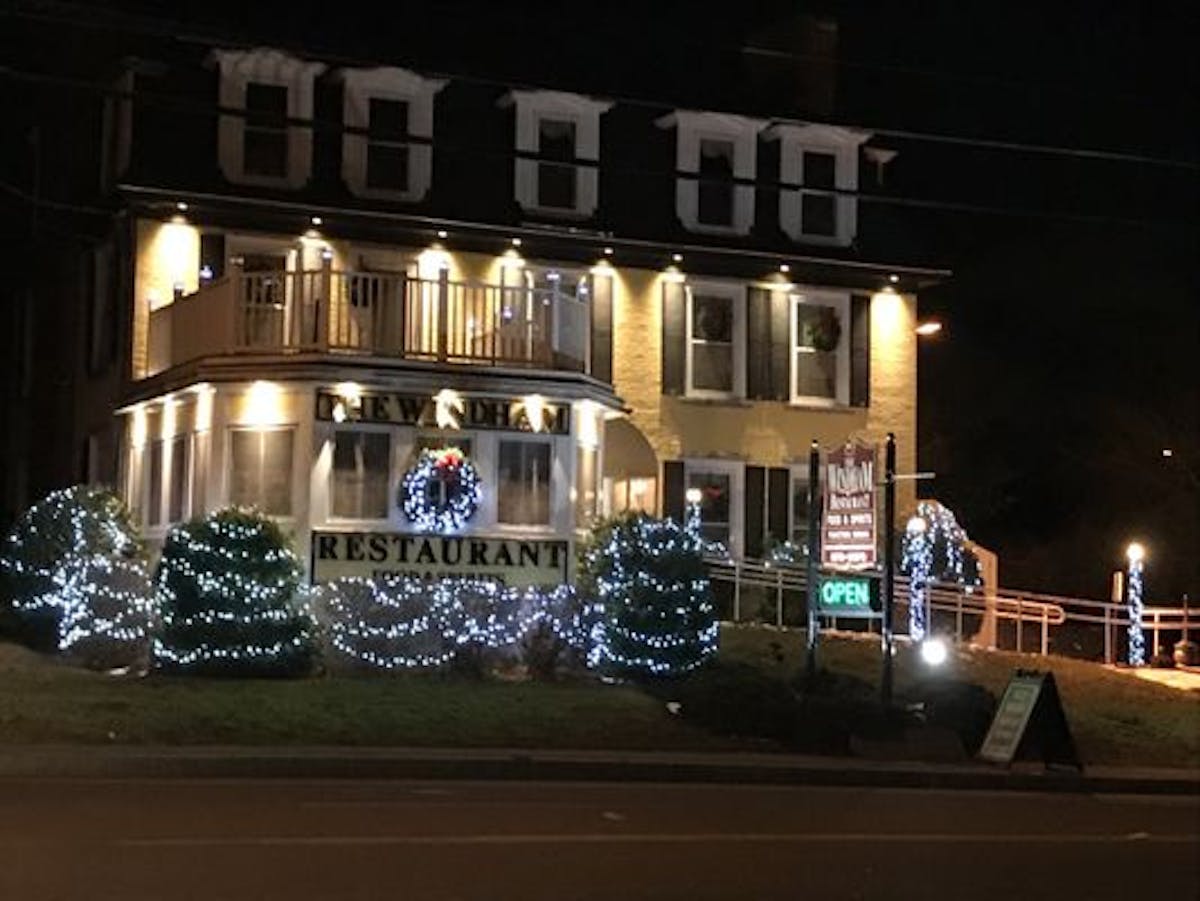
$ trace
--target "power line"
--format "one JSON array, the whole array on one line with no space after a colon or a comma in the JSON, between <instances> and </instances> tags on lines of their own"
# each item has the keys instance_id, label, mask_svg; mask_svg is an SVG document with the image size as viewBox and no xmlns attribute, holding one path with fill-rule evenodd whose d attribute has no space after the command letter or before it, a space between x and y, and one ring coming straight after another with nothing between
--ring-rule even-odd
<instances>
[{"instance_id":1,"label":"power line","mask_svg":"<svg viewBox=\"0 0 1200 901\"><path fill-rule=\"evenodd\" d=\"M865 125L858 123L831 123L867 132L880 137L1027 154L1125 163L1200 171L1200 161L1150 155L1114 150L1012 141ZM240 36L231 40L213 32L209 34L187 34L197 27L189 23L157 17L140 17L132 22L127 14L116 16L124 22L109 24L75 18L65 14L37 13L17 10L9 13L21 18L62 23L89 28L108 28L112 30L135 31L144 35L173 38L183 42L212 46L213 42L233 43L247 48L256 44ZM436 72L431 74L466 83L505 89L544 89L545 85L519 83L452 72ZM665 112L678 108L665 102L630 96L608 94L610 98L622 105ZM394 61L354 57L333 53L320 53L326 60L344 65L380 65ZM295 54L309 54L314 51L309 47L281 44ZM794 117L772 116L775 121L802 124ZM59 2L52 5L69 9L77 8L77 4ZM880 70L889 70L887 66L876 64ZM856 63L861 68L872 64Z\"/></svg>"},{"instance_id":2,"label":"power line","mask_svg":"<svg viewBox=\"0 0 1200 901\"><path fill-rule=\"evenodd\" d=\"M719 178L684 172L652 170L643 167L600 164L594 161L579 161L573 165L601 169L606 173L648 179L679 179L720 186L738 185L776 193L799 191L821 195L851 198L863 203L946 212L983 214L1140 228L1178 227L1173 220L1155 220L1019 207L1003 207L967 201L944 200L878 193L832 186L815 188L762 179ZM142 104L194 116L212 117L222 115L247 118L247 110L199 103L190 99L144 91L131 91L89 80L22 71L0 66L0 75ZM445 141L411 137L405 140L407 144L433 146L440 152L465 157L510 161L517 158L563 164L561 160L549 159L533 153L514 151L492 151L476 146L455 145ZM318 132L369 135L369 129L350 127L336 120L281 117L280 122ZM3 185L6 190L35 205L67 211L111 215L113 211L36 198L11 185Z\"/></svg>"}]
</instances>

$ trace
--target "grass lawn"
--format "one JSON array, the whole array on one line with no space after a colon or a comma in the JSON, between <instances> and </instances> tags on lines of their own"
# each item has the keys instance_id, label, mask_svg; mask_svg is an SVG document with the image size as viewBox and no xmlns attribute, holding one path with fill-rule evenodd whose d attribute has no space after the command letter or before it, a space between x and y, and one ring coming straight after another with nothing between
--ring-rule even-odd
<instances>
[{"instance_id":1,"label":"grass lawn","mask_svg":"<svg viewBox=\"0 0 1200 901\"><path fill-rule=\"evenodd\" d=\"M1079 753L1087 764L1200 767L1200 692L1187 692L1147 682L1096 664L1061 657L961 649L938 672L938 676L981 684L999 699L1015 668L1053 671ZM777 631L760 627L730 627L722 631L722 653L785 678L793 677L804 663L804 633L796 630ZM828 638L818 652L822 666L857 677L878 686L880 670L879 638L863 636ZM931 672L907 644L898 644L894 680L898 697L919 679L928 678Z\"/></svg>"},{"instance_id":2,"label":"grass lawn","mask_svg":"<svg viewBox=\"0 0 1200 901\"><path fill-rule=\"evenodd\" d=\"M378 746L445 746L628 749L729 749L748 745L701 732L667 713L662 704L632 687L583 682L555 684L468 681L446 677L412 675L314 678L297 680L215 679L157 676L141 679L116 678L72 668L10 644L0 644L0 743L320 744Z\"/></svg>"},{"instance_id":3,"label":"grass lawn","mask_svg":"<svg viewBox=\"0 0 1200 901\"><path fill-rule=\"evenodd\" d=\"M0 743L302 744L714 750L765 747L758 742L721 738L696 729L668 714L661 703L633 687L579 681L550 685L529 682L473 681L437 676L326 677L301 680L225 680L155 676L143 679L119 679L75 669L9 644L0 644ZM1187 693L1150 683L1088 663L1059 658L961 650L942 671L946 677L979 683L999 696L1015 667L1053 669L1080 752L1088 764L1200 766L1200 692ZM754 627L730 627L722 633L722 655L784 678L792 677L803 663L803 633ZM822 665L877 684L879 659L877 638L830 638L822 644ZM897 660L897 694L930 672L902 645Z\"/></svg>"}]
</instances>

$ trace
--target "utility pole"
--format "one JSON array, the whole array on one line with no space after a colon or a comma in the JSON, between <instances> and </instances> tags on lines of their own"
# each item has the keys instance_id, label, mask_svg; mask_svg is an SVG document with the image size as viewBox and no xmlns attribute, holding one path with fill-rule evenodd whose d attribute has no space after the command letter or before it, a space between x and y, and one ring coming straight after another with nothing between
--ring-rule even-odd
<instances>
[{"instance_id":1,"label":"utility pole","mask_svg":"<svg viewBox=\"0 0 1200 901\"><path fill-rule=\"evenodd\" d=\"M884 533L882 592L882 625L883 664L881 680L881 699L885 709L891 706L893 695L893 654L894 650L893 627L893 608L895 557L895 507L896 451L894 433L889 432L886 437L884 487Z\"/></svg>"}]
</instances>

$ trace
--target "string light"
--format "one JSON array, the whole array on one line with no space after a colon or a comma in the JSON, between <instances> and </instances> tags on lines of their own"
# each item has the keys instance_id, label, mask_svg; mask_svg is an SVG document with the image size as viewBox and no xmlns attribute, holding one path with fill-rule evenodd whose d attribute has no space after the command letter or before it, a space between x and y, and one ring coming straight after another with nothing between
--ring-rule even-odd
<instances>
[{"instance_id":1,"label":"string light","mask_svg":"<svg viewBox=\"0 0 1200 901\"><path fill-rule=\"evenodd\" d=\"M413 467L403 477L401 491L401 505L407 519L423 532L452 533L461 531L475 514L482 496L481 480L478 471L468 458L457 447L447 447L434 450L428 449L422 451ZM440 494L441 498L435 499L434 494Z\"/></svg>"},{"instance_id":2,"label":"string light","mask_svg":"<svg viewBox=\"0 0 1200 901\"><path fill-rule=\"evenodd\" d=\"M276 523L256 511L232 508L209 514L205 519L175 527L166 538L155 581L161 605L162 629L153 641L153 654L158 665L173 668L226 672L238 670L292 672L306 671L314 644L312 616L300 591L300 565Z\"/></svg>"},{"instance_id":3,"label":"string light","mask_svg":"<svg viewBox=\"0 0 1200 901\"><path fill-rule=\"evenodd\" d=\"M1128 661L1130 666L1141 666L1145 664L1145 642L1142 624L1144 611L1144 550L1140 544L1135 543L1130 545L1127 553L1128 565L1127 588L1127 598L1129 617L1128 634Z\"/></svg>"},{"instance_id":4,"label":"string light","mask_svg":"<svg viewBox=\"0 0 1200 901\"><path fill-rule=\"evenodd\" d=\"M619 519L600 531L584 556L584 573L602 613L592 628L592 640L588 655L589 667L622 672L638 672L656 675L674 675L696 668L717 651L719 628L711 598L711 587L704 568L698 515L691 515L683 527L672 520L658 520L640 513Z\"/></svg>"},{"instance_id":5,"label":"string light","mask_svg":"<svg viewBox=\"0 0 1200 901\"><path fill-rule=\"evenodd\" d=\"M52 613L58 618L61 614L63 575L60 571L80 555L105 554L133 557L141 550L129 513L118 497L109 490L94 486L78 485L52 492L21 515L6 538L0 565L12 592L12 606L18 614Z\"/></svg>"},{"instance_id":6,"label":"string light","mask_svg":"<svg viewBox=\"0 0 1200 901\"><path fill-rule=\"evenodd\" d=\"M78 557L60 569L57 578L60 583L59 603L62 613L59 623L59 652L70 653L94 667L110 668L131 663L147 656L152 631L157 624L158 610L148 571L141 562L100 554Z\"/></svg>"},{"instance_id":7,"label":"string light","mask_svg":"<svg viewBox=\"0 0 1200 901\"><path fill-rule=\"evenodd\" d=\"M341 655L381 669L437 669L450 663L456 656L473 651L511 650L540 628L549 632L558 642L585 655L596 611L569 586L515 588L491 580L452 578L429 580L394 576L376 580L353 577L328 582L317 589L320 616L326 622L330 645Z\"/></svg>"},{"instance_id":8,"label":"string light","mask_svg":"<svg viewBox=\"0 0 1200 901\"><path fill-rule=\"evenodd\" d=\"M933 564L933 543L929 526L920 515L911 517L906 528L903 568L909 576L909 636L915 642L923 642L927 633L926 597Z\"/></svg>"}]
</instances>

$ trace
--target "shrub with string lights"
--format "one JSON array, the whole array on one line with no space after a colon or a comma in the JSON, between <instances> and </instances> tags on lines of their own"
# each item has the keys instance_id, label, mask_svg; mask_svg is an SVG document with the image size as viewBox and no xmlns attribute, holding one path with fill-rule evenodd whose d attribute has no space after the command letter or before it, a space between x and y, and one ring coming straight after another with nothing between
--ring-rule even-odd
<instances>
[{"instance_id":1,"label":"shrub with string lights","mask_svg":"<svg viewBox=\"0 0 1200 901\"><path fill-rule=\"evenodd\" d=\"M62 617L60 568L75 558L100 554L134 558L141 552L141 543L128 511L113 491L97 486L78 485L52 492L21 515L6 538L0 560L7 611L15 622L15 631L20 639L47 650L57 645L59 621Z\"/></svg>"},{"instance_id":2,"label":"shrub with string lights","mask_svg":"<svg viewBox=\"0 0 1200 901\"><path fill-rule=\"evenodd\" d=\"M127 667L143 670L148 667L151 637L158 620L156 598L148 571L140 561L100 554L87 557L75 557L60 569L57 577L62 614L59 623L58 649L89 668L106 670Z\"/></svg>"},{"instance_id":3,"label":"shrub with string lights","mask_svg":"<svg viewBox=\"0 0 1200 901\"><path fill-rule=\"evenodd\" d=\"M256 511L232 508L213 512L204 518L174 528L167 537L155 577L162 608L163 628L154 643L155 664L169 670L228 675L299 675L310 671L316 646L312 617L300 598L301 569L285 535L272 520Z\"/></svg>"},{"instance_id":4,"label":"shrub with string lights","mask_svg":"<svg viewBox=\"0 0 1200 901\"><path fill-rule=\"evenodd\" d=\"M717 651L719 627L702 555L702 541L696 529L634 512L603 523L595 530L582 558L581 582L603 610L594 632L594 645L589 652L589 665L606 671L631 675L673 676L697 667Z\"/></svg>"}]
</instances>

